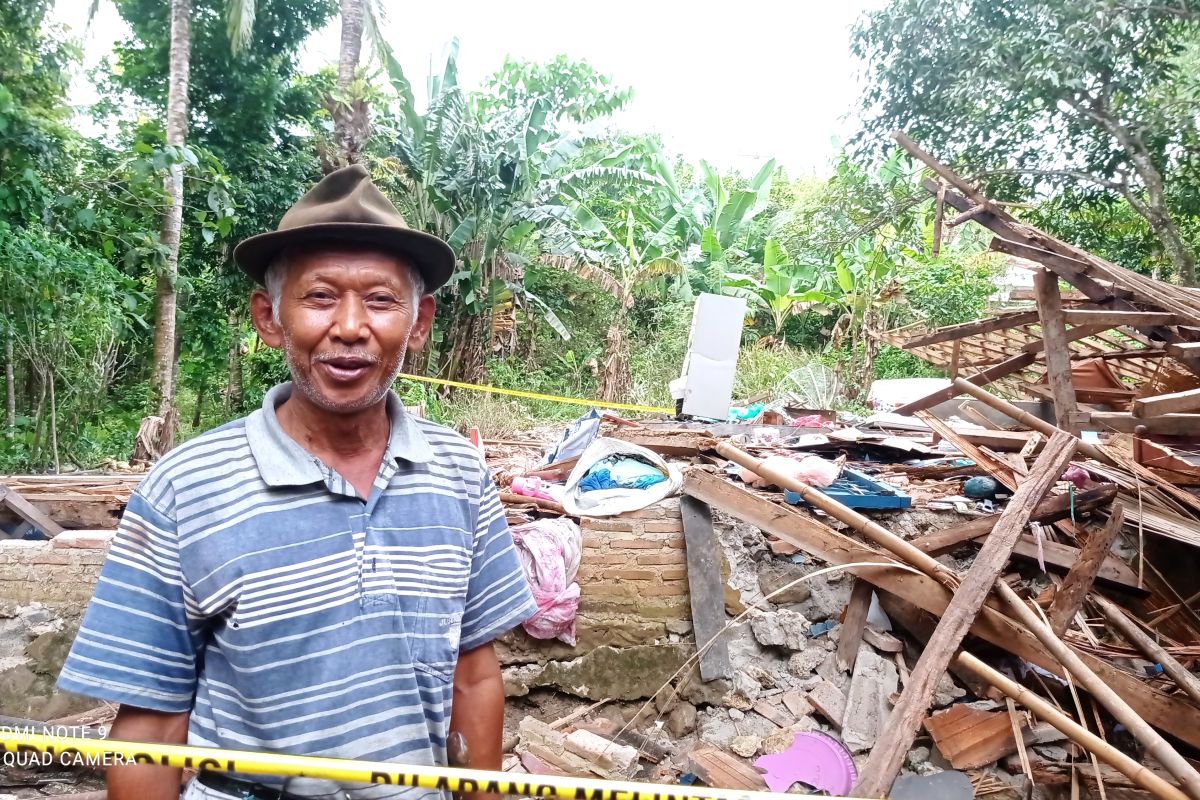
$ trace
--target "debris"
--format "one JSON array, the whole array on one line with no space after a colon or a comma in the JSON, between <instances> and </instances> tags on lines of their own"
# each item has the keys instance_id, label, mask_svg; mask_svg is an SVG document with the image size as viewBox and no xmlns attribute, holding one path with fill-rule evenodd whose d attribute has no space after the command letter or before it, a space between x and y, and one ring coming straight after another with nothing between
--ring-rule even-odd
<instances>
[{"instance_id":1,"label":"debris","mask_svg":"<svg viewBox=\"0 0 1200 800\"><path fill-rule=\"evenodd\" d=\"M761 774L748 764L716 748L708 747L701 747L690 751L685 760L685 768L708 786L755 791L765 791L767 786Z\"/></svg>"},{"instance_id":2,"label":"debris","mask_svg":"<svg viewBox=\"0 0 1200 800\"><path fill-rule=\"evenodd\" d=\"M781 609L776 611L762 613L752 617L750 625L755 638L761 645L782 647L791 651L804 650L808 645L807 632L811 624L801 613L787 609Z\"/></svg>"},{"instance_id":3,"label":"debris","mask_svg":"<svg viewBox=\"0 0 1200 800\"><path fill-rule=\"evenodd\" d=\"M993 709L989 710L978 709L969 704L954 704L949 710L936 713L925 719L924 725L937 745L939 751L955 769L971 769L991 764L1017 751L1017 747L1007 712Z\"/></svg>"},{"instance_id":4,"label":"debris","mask_svg":"<svg viewBox=\"0 0 1200 800\"><path fill-rule=\"evenodd\" d=\"M764 596L777 605L786 605L805 602L812 594L812 588L804 582L796 583L806 577L811 570L801 565L772 559L760 563L757 575L758 585Z\"/></svg>"},{"instance_id":5,"label":"debris","mask_svg":"<svg viewBox=\"0 0 1200 800\"><path fill-rule=\"evenodd\" d=\"M827 680L823 680L810 690L806 698L816 711L820 714L837 730L841 729L846 710L846 698L844 693L836 686Z\"/></svg>"},{"instance_id":6,"label":"debris","mask_svg":"<svg viewBox=\"0 0 1200 800\"><path fill-rule=\"evenodd\" d=\"M758 737L746 735L742 735L734 738L731 747L734 753L745 758L753 757L758 751L762 741Z\"/></svg>"},{"instance_id":7,"label":"debris","mask_svg":"<svg viewBox=\"0 0 1200 800\"><path fill-rule=\"evenodd\" d=\"M879 655L868 645L862 645L857 657L849 691L846 696L846 704L842 724L842 740L851 752L858 753L871 749L888 722L891 706L889 699L899 689L899 677L895 664Z\"/></svg>"},{"instance_id":8,"label":"debris","mask_svg":"<svg viewBox=\"0 0 1200 800\"><path fill-rule=\"evenodd\" d=\"M674 707L668 716L666 723L667 730L674 738L679 739L689 735L696 730L698 717L696 707L690 703L681 702Z\"/></svg>"}]
</instances>

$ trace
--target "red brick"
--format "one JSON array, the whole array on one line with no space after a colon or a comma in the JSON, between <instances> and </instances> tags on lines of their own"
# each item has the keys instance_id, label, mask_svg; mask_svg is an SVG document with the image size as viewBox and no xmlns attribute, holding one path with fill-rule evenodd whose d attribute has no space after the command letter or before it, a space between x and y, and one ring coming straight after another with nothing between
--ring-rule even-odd
<instances>
[{"instance_id":1,"label":"red brick","mask_svg":"<svg viewBox=\"0 0 1200 800\"><path fill-rule=\"evenodd\" d=\"M585 517L581 519L581 529L584 531L599 531L632 532L637 530L637 523L631 520L623 520L619 518L608 519Z\"/></svg>"},{"instance_id":2,"label":"red brick","mask_svg":"<svg viewBox=\"0 0 1200 800\"><path fill-rule=\"evenodd\" d=\"M649 533L678 533L683 531L682 523L682 519L647 521L643 523L643 530Z\"/></svg>"},{"instance_id":3,"label":"red brick","mask_svg":"<svg viewBox=\"0 0 1200 800\"><path fill-rule=\"evenodd\" d=\"M680 583L672 583L668 584L640 587L637 590L640 595L649 597L658 596L685 596L687 592L686 584Z\"/></svg>"},{"instance_id":4,"label":"red brick","mask_svg":"<svg viewBox=\"0 0 1200 800\"><path fill-rule=\"evenodd\" d=\"M605 573L606 578L625 580L644 581L654 580L657 572L650 570L624 569L619 569L615 570L610 570Z\"/></svg>"},{"instance_id":5,"label":"red brick","mask_svg":"<svg viewBox=\"0 0 1200 800\"><path fill-rule=\"evenodd\" d=\"M609 541L609 546L610 550L621 549L662 549L663 543L659 541L640 539L621 539Z\"/></svg>"},{"instance_id":6,"label":"red brick","mask_svg":"<svg viewBox=\"0 0 1200 800\"><path fill-rule=\"evenodd\" d=\"M686 554L675 551L670 552L639 555L635 558L639 565L674 565L686 563Z\"/></svg>"},{"instance_id":7,"label":"red brick","mask_svg":"<svg viewBox=\"0 0 1200 800\"><path fill-rule=\"evenodd\" d=\"M669 569L664 569L659 572L660 577L665 581L676 580L685 580L687 577L687 568L671 568Z\"/></svg>"},{"instance_id":8,"label":"red brick","mask_svg":"<svg viewBox=\"0 0 1200 800\"><path fill-rule=\"evenodd\" d=\"M604 549L609 541L609 537L604 536L584 535L582 538L582 543L584 550L595 549L595 550Z\"/></svg>"},{"instance_id":9,"label":"red brick","mask_svg":"<svg viewBox=\"0 0 1200 800\"><path fill-rule=\"evenodd\" d=\"M581 560L581 568L590 565L601 565L630 564L634 563L634 556L629 553L585 553Z\"/></svg>"}]
</instances>

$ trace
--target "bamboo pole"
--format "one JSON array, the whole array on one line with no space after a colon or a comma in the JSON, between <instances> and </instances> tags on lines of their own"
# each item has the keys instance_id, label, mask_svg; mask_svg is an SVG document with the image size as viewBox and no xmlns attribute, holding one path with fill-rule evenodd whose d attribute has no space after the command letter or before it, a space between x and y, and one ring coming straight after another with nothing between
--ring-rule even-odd
<instances>
[{"instance_id":1,"label":"bamboo pole","mask_svg":"<svg viewBox=\"0 0 1200 800\"><path fill-rule=\"evenodd\" d=\"M1035 693L1005 676L964 650L957 657L958 664L1001 691L1036 714L1038 718L1046 722L1104 762L1123 774L1136 784L1162 800L1188 800L1188 796L1178 788L1123 753L1086 728L1077 723Z\"/></svg>"},{"instance_id":2,"label":"bamboo pole","mask_svg":"<svg viewBox=\"0 0 1200 800\"><path fill-rule=\"evenodd\" d=\"M1077 682L1081 685L1099 702L1145 747L1146 753L1161 763L1180 783L1194 800L1200 800L1200 774L1155 730L1130 707L1119 695L1090 669L1077 654L1056 636L1052 631L1002 579L995 583L997 595L1004 600L1017 618L1055 657Z\"/></svg>"},{"instance_id":3,"label":"bamboo pole","mask_svg":"<svg viewBox=\"0 0 1200 800\"><path fill-rule=\"evenodd\" d=\"M1123 637L1149 658L1162 666L1164 672L1193 700L1200 704L1200 679L1188 670L1147 634L1117 606L1105 598L1095 594L1092 599L1106 619L1121 633Z\"/></svg>"},{"instance_id":4,"label":"bamboo pole","mask_svg":"<svg viewBox=\"0 0 1200 800\"><path fill-rule=\"evenodd\" d=\"M717 443L716 450L719 454L768 480L773 484L796 492L808 503L849 526L884 548L901 560L915 567L954 591L961 582L958 576L931 556L872 520L840 503L814 488L776 470L763 466L763 461L725 441Z\"/></svg>"}]
</instances>

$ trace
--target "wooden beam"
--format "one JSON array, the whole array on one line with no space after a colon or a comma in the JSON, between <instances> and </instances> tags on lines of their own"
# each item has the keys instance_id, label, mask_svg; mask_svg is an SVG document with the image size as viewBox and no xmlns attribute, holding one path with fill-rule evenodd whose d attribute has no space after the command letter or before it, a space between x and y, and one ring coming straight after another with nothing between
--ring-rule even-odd
<instances>
[{"instance_id":1,"label":"wooden beam","mask_svg":"<svg viewBox=\"0 0 1200 800\"><path fill-rule=\"evenodd\" d=\"M994 251L1037 262L1058 275L1085 294L1087 298L1095 302L1107 301L1113 297L1113 291L1087 275L1085 271L1091 267L1087 264L1040 248L1005 238L1014 234L1011 230L1001 227L989 226L998 236L992 239L989 247Z\"/></svg>"},{"instance_id":2,"label":"wooden beam","mask_svg":"<svg viewBox=\"0 0 1200 800\"><path fill-rule=\"evenodd\" d=\"M1166 345L1166 352L1173 357L1185 360L1190 359L1200 358L1200 342L1182 342L1180 343L1171 343Z\"/></svg>"},{"instance_id":3,"label":"wooden beam","mask_svg":"<svg viewBox=\"0 0 1200 800\"><path fill-rule=\"evenodd\" d=\"M845 617L839 628L836 655L837 666L843 671L852 672L855 664L865 628L866 620L873 594L873 588L868 581L856 579L845 613Z\"/></svg>"},{"instance_id":4,"label":"wooden beam","mask_svg":"<svg viewBox=\"0 0 1200 800\"><path fill-rule=\"evenodd\" d=\"M998 579L1007 567L1013 549L1035 506L1059 478L1074 454L1078 439L1061 430L1053 436L1008 504L961 584L914 668L880 738L872 749L855 789L855 794L864 797L881 797L887 794L930 706L938 684Z\"/></svg>"},{"instance_id":5,"label":"wooden beam","mask_svg":"<svg viewBox=\"0 0 1200 800\"><path fill-rule=\"evenodd\" d=\"M1045 352L1046 356L1047 378L1052 393L1058 427L1078 436L1077 414L1078 410L1072 379L1070 351L1065 324L1066 318L1059 293L1057 275L1046 270L1040 270L1034 275Z\"/></svg>"},{"instance_id":6,"label":"wooden beam","mask_svg":"<svg viewBox=\"0 0 1200 800\"><path fill-rule=\"evenodd\" d=\"M780 538L830 565L857 564L879 564L875 566L848 567L847 571L935 616L941 616L951 601L952 590L925 575L902 568L887 555L857 540L836 531L814 518L791 507L757 495L722 478L698 468L689 468L685 473L683 492ZM1168 695L1098 657L1080 652L1080 657L1142 715L1157 726L1196 747L1200 747L1200 709L1186 704L1181 709L1179 697ZM1062 665L1027 630L1010 619L996 607L987 605L970 628L973 634L1052 673L1063 675Z\"/></svg>"},{"instance_id":7,"label":"wooden beam","mask_svg":"<svg viewBox=\"0 0 1200 800\"><path fill-rule=\"evenodd\" d=\"M1076 566L1082 556L1082 549L1064 543L1044 540L1039 544L1033 534L1023 534L1014 550L1014 557L1036 562L1043 561L1048 570L1067 573ZM1148 596L1150 592L1140 587L1137 575L1129 565L1115 556L1107 553L1102 560L1096 580L1108 586L1131 595Z\"/></svg>"},{"instance_id":8,"label":"wooden beam","mask_svg":"<svg viewBox=\"0 0 1200 800\"><path fill-rule=\"evenodd\" d=\"M1149 327L1178 325L1181 321L1177 315L1165 312L1097 310L1089 309L1068 309L1063 312L1066 323L1074 325L1105 325L1109 327Z\"/></svg>"},{"instance_id":9,"label":"wooden beam","mask_svg":"<svg viewBox=\"0 0 1200 800\"><path fill-rule=\"evenodd\" d=\"M948 552L965 542L988 535L1001 516L997 513L953 525L938 531L926 534L911 540L913 545L935 556ZM1064 494L1043 499L1030 514L1030 521L1048 524L1072 516L1072 497ZM1115 484L1106 484L1075 495L1073 500L1075 514L1081 514L1110 503L1117 496L1118 488Z\"/></svg>"},{"instance_id":10,"label":"wooden beam","mask_svg":"<svg viewBox=\"0 0 1200 800\"><path fill-rule=\"evenodd\" d=\"M0 505L5 505L14 513L39 530L47 537L52 539L64 530L60 525L35 507L19 493L6 486L0 486Z\"/></svg>"},{"instance_id":11,"label":"wooden beam","mask_svg":"<svg viewBox=\"0 0 1200 800\"><path fill-rule=\"evenodd\" d=\"M1102 333L1109 329L1101 325L1091 325L1087 326L1077 326L1065 331L1065 342L1070 343ZM1022 345L1022 350L1026 352L1039 353L1047 349L1047 344L1045 338L1040 338ZM1067 348L1068 353L1074 352Z\"/></svg>"},{"instance_id":12,"label":"wooden beam","mask_svg":"<svg viewBox=\"0 0 1200 800\"><path fill-rule=\"evenodd\" d=\"M942 327L931 332L908 340L903 345L903 349L911 349L993 332L1033 324L1040 320L1037 311L1021 311L970 322Z\"/></svg>"},{"instance_id":13,"label":"wooden beam","mask_svg":"<svg viewBox=\"0 0 1200 800\"><path fill-rule=\"evenodd\" d=\"M1030 366L1037 359L1034 353L1025 352L1014 356L974 374L965 380L977 386L982 386L1017 372ZM931 408L956 396L959 392L953 385L895 409L897 414L908 415Z\"/></svg>"},{"instance_id":14,"label":"wooden beam","mask_svg":"<svg viewBox=\"0 0 1200 800\"><path fill-rule=\"evenodd\" d=\"M690 603L696 643L699 650L699 669L702 679L707 681L730 676L732 671L727 638L720 636L725 624L724 588L717 539L713 528L710 506L694 498L684 496L680 502L685 541Z\"/></svg>"},{"instance_id":15,"label":"wooden beam","mask_svg":"<svg viewBox=\"0 0 1200 800\"><path fill-rule=\"evenodd\" d=\"M956 188L972 200L974 204L991 205L985 195L966 181L960 176L923 149L902 131L897 130L892 133L893 139L905 150L911 155L923 163L948 184ZM963 207L962 211L968 210Z\"/></svg>"},{"instance_id":16,"label":"wooden beam","mask_svg":"<svg viewBox=\"0 0 1200 800\"><path fill-rule=\"evenodd\" d=\"M1099 572L1102 564L1108 555L1113 541L1124 523L1124 513L1121 505L1114 505L1108 519L1102 528L1093 531L1081 552L1078 563L1072 567L1064 581L1057 589L1047 615L1054 633L1061 638L1079 611Z\"/></svg>"},{"instance_id":17,"label":"wooden beam","mask_svg":"<svg viewBox=\"0 0 1200 800\"><path fill-rule=\"evenodd\" d=\"M1132 412L1135 417L1154 417L1172 413L1200 411L1200 388L1134 400Z\"/></svg>"},{"instance_id":18,"label":"wooden beam","mask_svg":"<svg viewBox=\"0 0 1200 800\"><path fill-rule=\"evenodd\" d=\"M1090 412L1090 428L1102 431L1109 431L1125 433L1135 433L1138 427L1145 426L1148 432L1152 434L1183 436L1200 434L1200 414L1166 414L1159 416L1139 418L1127 412Z\"/></svg>"}]
</instances>

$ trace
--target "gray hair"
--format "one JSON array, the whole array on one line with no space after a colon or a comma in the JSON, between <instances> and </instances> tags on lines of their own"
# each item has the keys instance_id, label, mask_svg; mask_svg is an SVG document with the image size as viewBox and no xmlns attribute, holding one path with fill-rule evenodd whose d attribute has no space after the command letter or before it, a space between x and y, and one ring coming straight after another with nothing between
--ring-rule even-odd
<instances>
[{"instance_id":1,"label":"gray hair","mask_svg":"<svg viewBox=\"0 0 1200 800\"><path fill-rule=\"evenodd\" d=\"M264 284L272 305L273 320L278 324L280 320L279 311L283 286L289 261L287 249L283 249L270 263L264 275ZM408 266L414 292L413 305L415 309L425 292L425 281L420 271L405 260L403 263Z\"/></svg>"}]
</instances>

